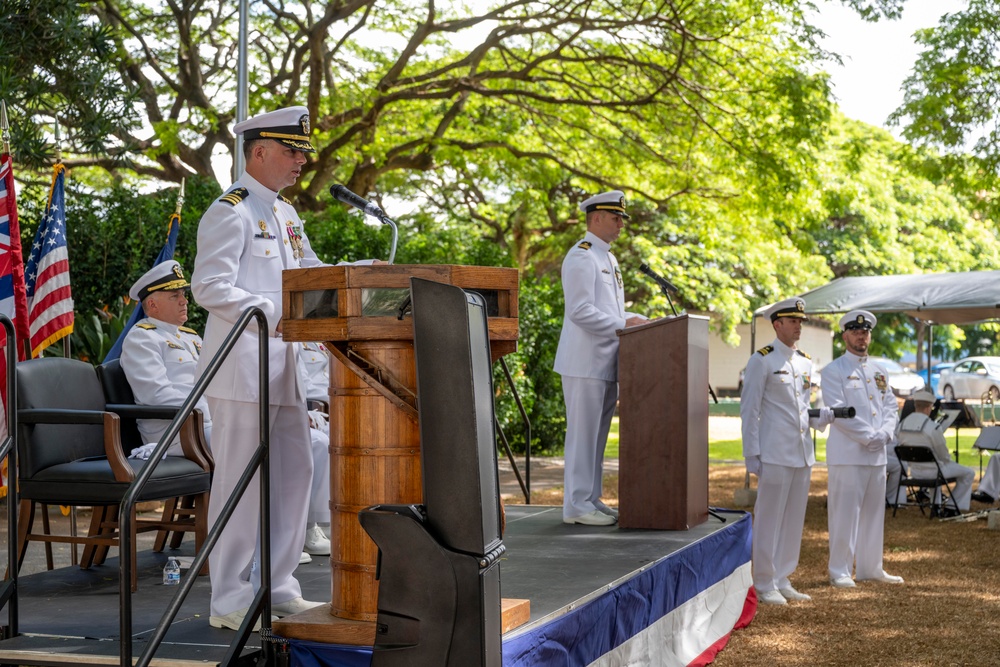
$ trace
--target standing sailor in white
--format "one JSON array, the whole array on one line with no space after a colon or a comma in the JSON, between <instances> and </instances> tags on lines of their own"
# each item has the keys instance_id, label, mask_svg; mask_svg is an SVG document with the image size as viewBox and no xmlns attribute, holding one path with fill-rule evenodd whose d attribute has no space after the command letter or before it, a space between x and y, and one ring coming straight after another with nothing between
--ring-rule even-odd
<instances>
[{"instance_id":1,"label":"standing sailor in white","mask_svg":"<svg viewBox=\"0 0 1000 667\"><path fill-rule=\"evenodd\" d=\"M189 285L177 260L168 260L153 267L135 282L128 293L131 298L141 303L146 316L130 329L123 342L120 364L138 404L156 406L179 406L188 398L198 377L198 362L203 341L195 330L183 326L187 319L187 289ZM147 459L171 421L144 419L136 422L145 444L131 453L132 458ZM212 423L207 401L203 396L196 405L203 415L206 442L210 444ZM178 436L165 453L171 456L183 456Z\"/></svg>"},{"instance_id":2,"label":"standing sailor in white","mask_svg":"<svg viewBox=\"0 0 1000 667\"><path fill-rule=\"evenodd\" d=\"M624 193L616 190L593 196L582 203L579 208L586 214L587 234L567 254L562 265L562 282L565 300L563 324L553 370L561 375L567 416L567 430L565 444L564 499L563 522L590 525L614 525L618 513L601 501L604 451L618 396L618 330L643 323L647 318L625 312L623 281L617 261L610 251L610 244L619 236L626 218Z\"/></svg>"},{"instance_id":3,"label":"standing sailor in white","mask_svg":"<svg viewBox=\"0 0 1000 667\"><path fill-rule=\"evenodd\" d=\"M758 493L754 509L752 555L753 581L759 600L766 604L784 605L788 601L810 600L810 596L796 590L788 580L798 564L812 468L815 458L810 426L823 430L834 419L831 408L822 408L820 417L811 420L808 415L813 364L809 356L797 348L805 316L805 302L797 297L775 303L767 312L776 333L775 340L752 355L746 367L740 403L743 452L748 472L758 477Z\"/></svg>"},{"instance_id":4,"label":"standing sailor in white","mask_svg":"<svg viewBox=\"0 0 1000 667\"><path fill-rule=\"evenodd\" d=\"M272 611L279 616L297 613L323 604L304 600L293 570L298 566L304 541L310 487L301 480L311 478L313 469L305 391L296 366L296 347L282 339L282 270L323 265L312 250L302 222L290 201L278 193L298 180L308 152L315 152L309 137L309 117L306 107L290 107L253 117L234 126L234 133L244 135L245 174L203 214L198 231L198 250L191 289L199 304L209 311L202 364L213 357L245 309L258 306L265 315L269 360ZM244 333L206 391L214 422L212 449L216 460L209 520L213 525L258 444L258 332L253 326ZM252 481L210 557L212 591L210 625L237 629L244 619L258 583L257 560L259 541L256 529L259 517L259 484Z\"/></svg>"},{"instance_id":5,"label":"standing sailor in white","mask_svg":"<svg viewBox=\"0 0 1000 667\"><path fill-rule=\"evenodd\" d=\"M897 419L897 402L888 382L888 372L868 357L871 333L878 320L869 311L855 310L846 314L840 321L846 353L822 369L822 384L825 403L834 408L855 407L856 418L835 420L827 444L828 476L829 577L833 587L855 587L852 571L858 580L874 580L889 583L904 583L902 578L883 571L883 547L886 489L886 447L894 438Z\"/></svg>"}]
</instances>

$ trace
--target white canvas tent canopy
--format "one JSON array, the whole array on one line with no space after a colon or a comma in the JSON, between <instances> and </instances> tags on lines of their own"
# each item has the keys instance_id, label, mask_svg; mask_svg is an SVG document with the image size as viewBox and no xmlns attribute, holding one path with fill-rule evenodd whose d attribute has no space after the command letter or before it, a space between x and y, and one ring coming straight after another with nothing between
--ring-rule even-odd
<instances>
[{"instance_id":1,"label":"white canvas tent canopy","mask_svg":"<svg viewBox=\"0 0 1000 667\"><path fill-rule=\"evenodd\" d=\"M1000 318L1000 271L977 271L972 272L899 275L840 278L820 287L799 295L805 302L806 314L831 314L863 309L875 313L904 313L929 326L930 331L935 324L968 324ZM767 310L768 306L756 310L753 322ZM930 362L931 337L927 338L928 367ZM756 333L752 324L752 339ZM750 349L757 349L754 342Z\"/></svg>"}]
</instances>

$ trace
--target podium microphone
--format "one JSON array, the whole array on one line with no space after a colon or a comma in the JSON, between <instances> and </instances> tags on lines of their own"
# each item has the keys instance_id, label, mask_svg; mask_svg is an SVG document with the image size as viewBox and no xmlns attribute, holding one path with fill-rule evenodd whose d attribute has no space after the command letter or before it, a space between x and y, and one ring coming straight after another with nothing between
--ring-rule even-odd
<instances>
[{"instance_id":1,"label":"podium microphone","mask_svg":"<svg viewBox=\"0 0 1000 667\"><path fill-rule=\"evenodd\" d=\"M380 220L385 216L384 212L377 205L372 203L339 184L333 184L329 190L331 195L336 199Z\"/></svg>"},{"instance_id":2,"label":"podium microphone","mask_svg":"<svg viewBox=\"0 0 1000 667\"><path fill-rule=\"evenodd\" d=\"M359 196L340 184L334 184L329 189L330 193L335 199L360 210L364 213L374 217L384 224L390 226L392 234L390 253L387 263L391 265L394 261L396 251L398 235L398 229L395 222L384 213L379 206Z\"/></svg>"},{"instance_id":3,"label":"podium microphone","mask_svg":"<svg viewBox=\"0 0 1000 667\"><path fill-rule=\"evenodd\" d=\"M671 293L677 293L678 289L674 285L651 269L646 263L642 263L639 268L641 272L653 280L660 288L662 292L667 299L674 317L678 315L672 299L671 298Z\"/></svg>"},{"instance_id":4,"label":"podium microphone","mask_svg":"<svg viewBox=\"0 0 1000 667\"><path fill-rule=\"evenodd\" d=\"M660 288L666 292L668 291L675 294L678 292L678 288L661 276L655 272L646 264L642 263L639 268L640 271L650 278L660 286Z\"/></svg>"}]
</instances>

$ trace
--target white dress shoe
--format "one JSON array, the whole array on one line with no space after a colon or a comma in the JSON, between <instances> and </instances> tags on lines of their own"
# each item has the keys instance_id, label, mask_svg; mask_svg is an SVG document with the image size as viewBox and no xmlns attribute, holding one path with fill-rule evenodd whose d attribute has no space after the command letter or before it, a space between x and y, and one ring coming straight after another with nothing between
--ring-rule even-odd
<instances>
[{"instance_id":1,"label":"white dress shoe","mask_svg":"<svg viewBox=\"0 0 1000 667\"><path fill-rule=\"evenodd\" d=\"M904 583L904 579L900 576L892 575L882 571L880 575L872 577L859 578L859 579L869 581L877 581L892 584L900 584Z\"/></svg>"},{"instance_id":2,"label":"white dress shoe","mask_svg":"<svg viewBox=\"0 0 1000 667\"><path fill-rule=\"evenodd\" d=\"M831 584L835 587L842 588L848 588L855 587L856 585L853 579L849 576L843 576L831 580Z\"/></svg>"},{"instance_id":3,"label":"white dress shoe","mask_svg":"<svg viewBox=\"0 0 1000 667\"><path fill-rule=\"evenodd\" d=\"M300 556L299 564L307 564L312 562L312 558L309 553L303 551Z\"/></svg>"},{"instance_id":4,"label":"white dress shoe","mask_svg":"<svg viewBox=\"0 0 1000 667\"><path fill-rule=\"evenodd\" d=\"M775 589L770 591L762 592L757 593L759 602L772 605L786 605L787 603L785 597Z\"/></svg>"},{"instance_id":5,"label":"white dress shoe","mask_svg":"<svg viewBox=\"0 0 1000 667\"><path fill-rule=\"evenodd\" d=\"M614 525L616 521L615 517L602 513L598 509L581 516L573 517L564 517L563 522L567 524L580 524L594 526L603 526Z\"/></svg>"},{"instance_id":6,"label":"white dress shoe","mask_svg":"<svg viewBox=\"0 0 1000 667\"><path fill-rule=\"evenodd\" d=\"M788 587L779 589L779 593L788 601L807 601L811 600L811 596L799 592L789 585Z\"/></svg>"},{"instance_id":7,"label":"white dress shoe","mask_svg":"<svg viewBox=\"0 0 1000 667\"><path fill-rule=\"evenodd\" d=\"M331 539L331 526L328 522L327 524L318 524L323 533L325 537L329 540Z\"/></svg>"},{"instance_id":8,"label":"white dress shoe","mask_svg":"<svg viewBox=\"0 0 1000 667\"><path fill-rule=\"evenodd\" d=\"M249 608L244 608L225 615L217 616L210 616L209 622L211 627L218 628L226 628L238 631L244 620ZM253 628L253 631L259 631L261 627L261 618L258 618ZM272 622L278 620L277 616L271 615Z\"/></svg>"},{"instance_id":9,"label":"white dress shoe","mask_svg":"<svg viewBox=\"0 0 1000 667\"><path fill-rule=\"evenodd\" d=\"M302 612L318 607L322 606L327 603L310 601L305 600L300 596L289 601L278 604L272 604L272 612L279 617L282 617Z\"/></svg>"},{"instance_id":10,"label":"white dress shoe","mask_svg":"<svg viewBox=\"0 0 1000 667\"><path fill-rule=\"evenodd\" d=\"M311 555L326 556L330 555L331 551L331 545L330 541L324 534L321 528L317 524L313 524L307 529L305 542L304 551Z\"/></svg>"},{"instance_id":11,"label":"white dress shoe","mask_svg":"<svg viewBox=\"0 0 1000 667\"><path fill-rule=\"evenodd\" d=\"M610 507L601 501L599 500L594 503L598 511L604 514L612 517L617 520L619 516L619 513L617 509Z\"/></svg>"}]
</instances>

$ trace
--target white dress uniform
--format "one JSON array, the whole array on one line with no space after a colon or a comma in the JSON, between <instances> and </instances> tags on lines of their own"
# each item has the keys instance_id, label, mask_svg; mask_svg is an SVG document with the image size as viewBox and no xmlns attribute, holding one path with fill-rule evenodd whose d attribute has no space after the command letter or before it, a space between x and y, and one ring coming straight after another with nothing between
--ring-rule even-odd
<instances>
[{"instance_id":1,"label":"white dress uniform","mask_svg":"<svg viewBox=\"0 0 1000 667\"><path fill-rule=\"evenodd\" d=\"M229 191L213 203L203 215L198 229L198 251L190 288L197 302L209 311L202 364L213 358L238 318L248 307L258 306L266 316L269 363L272 605L301 598L301 588L293 573L299 562L305 531L310 486L301 484L302 477L311 478L313 469L305 391L297 371L294 346L274 333L282 315L282 270L323 265L312 250L300 219L289 202L245 172ZM258 443L258 334L253 326L244 333L206 391L215 426L213 449L216 462L208 521L213 525L224 502L230 495ZM249 527L259 524L259 483L253 479L210 557L212 593L211 615L222 616L250 606L257 578L250 573L259 549L257 532Z\"/></svg>"},{"instance_id":2,"label":"white dress uniform","mask_svg":"<svg viewBox=\"0 0 1000 667\"><path fill-rule=\"evenodd\" d=\"M970 507L972 487L977 472L973 468L961 465L952 460L945 438L937 423L928 416L920 412L913 412L900 423L898 431L898 442L902 445L924 446L930 448L938 462L943 473L947 477L956 476L956 483L954 489L955 500L960 511L967 511ZM912 474L933 477L938 473L936 467L931 464L911 464ZM937 491L938 499L941 491Z\"/></svg>"},{"instance_id":3,"label":"white dress uniform","mask_svg":"<svg viewBox=\"0 0 1000 667\"><path fill-rule=\"evenodd\" d=\"M814 365L808 355L775 339L772 343L753 354L746 367L740 405L744 457L760 456L761 468L758 478L758 493L754 509L752 555L754 587L761 593L790 588L789 578L798 563L812 466L816 460L809 426L820 427L819 421L808 417L811 377Z\"/></svg>"},{"instance_id":4,"label":"white dress uniform","mask_svg":"<svg viewBox=\"0 0 1000 667\"><path fill-rule=\"evenodd\" d=\"M994 453L988 460L986 469L980 482L977 490L988 495L995 501L1000 493L1000 455Z\"/></svg>"},{"instance_id":5,"label":"white dress uniform","mask_svg":"<svg viewBox=\"0 0 1000 667\"><path fill-rule=\"evenodd\" d=\"M877 579L883 576L882 561L886 480L886 444L892 440L897 420L897 403L888 383L888 373L867 356L860 357L848 351L822 369L822 383L825 403L832 408L854 406L857 417L834 420L827 443L827 459L829 475L828 504L828 522L830 547L829 572L831 580L850 577L856 562L856 578L861 579Z\"/></svg>"},{"instance_id":6,"label":"white dress uniform","mask_svg":"<svg viewBox=\"0 0 1000 667\"><path fill-rule=\"evenodd\" d=\"M179 406L187 399L198 377L198 362L202 345L202 338L192 329L147 317L138 321L126 336L122 344L121 365L138 404L156 406L174 405ZM136 422L144 443L158 443L171 421L143 419ZM204 416L206 442L210 443L212 422L207 400L203 397L195 404ZM183 456L178 436L169 447L166 455Z\"/></svg>"},{"instance_id":7,"label":"white dress uniform","mask_svg":"<svg viewBox=\"0 0 1000 667\"><path fill-rule=\"evenodd\" d=\"M596 510L602 491L602 471L604 451L618 396L618 339L615 331L625 328L627 318L634 314L625 312L623 283L618 265L608 243L588 231L584 238L567 253L562 265L562 283L565 300L564 318L553 370L561 375L566 406L567 426L565 445L565 485L563 514L565 518L578 517Z\"/></svg>"},{"instance_id":8,"label":"white dress uniform","mask_svg":"<svg viewBox=\"0 0 1000 667\"><path fill-rule=\"evenodd\" d=\"M326 524L330 522L330 485L329 444L330 446L328 416L316 410L310 410L308 414L310 422L310 438L312 447L313 469L309 506L307 518L307 522ZM308 397L329 400L329 359L326 353L318 343L301 343L298 357L300 370Z\"/></svg>"}]
</instances>

